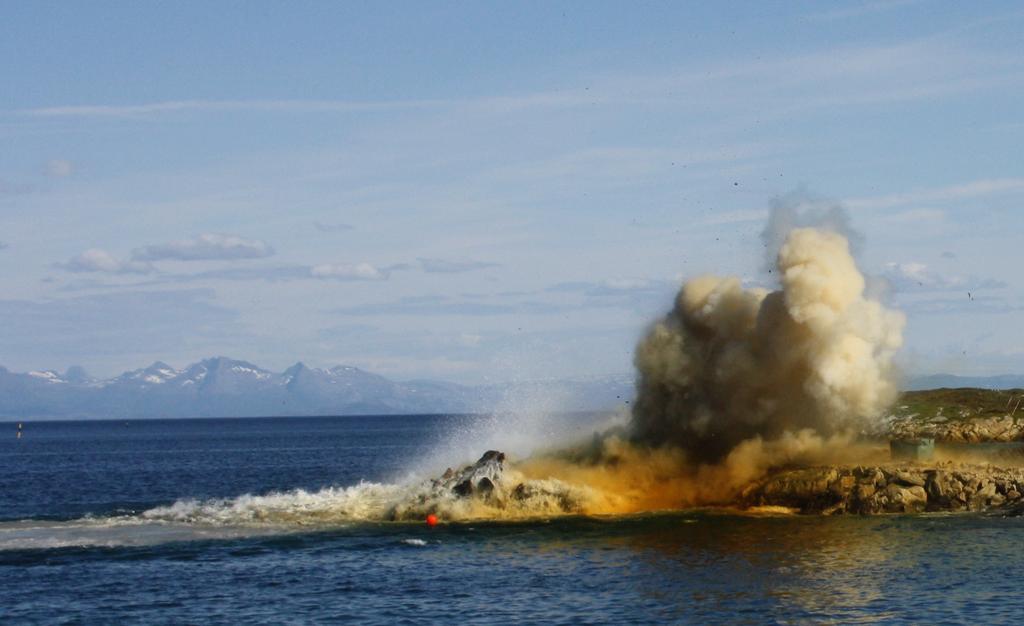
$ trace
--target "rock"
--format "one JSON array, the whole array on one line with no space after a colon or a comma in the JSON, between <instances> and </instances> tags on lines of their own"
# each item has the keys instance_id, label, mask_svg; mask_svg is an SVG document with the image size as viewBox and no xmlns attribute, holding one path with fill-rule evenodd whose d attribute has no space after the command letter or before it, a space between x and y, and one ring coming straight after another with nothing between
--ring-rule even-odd
<instances>
[{"instance_id":1,"label":"rock","mask_svg":"<svg viewBox=\"0 0 1024 626\"><path fill-rule=\"evenodd\" d=\"M394 504L388 513L388 520L421 520L428 514L435 514L449 520L472 519L476 516L489 517L493 515L524 518L583 513L592 496L588 489L567 484L556 479L512 481L513 474L506 474L504 463L507 457L499 451L488 451L476 462L456 470L449 469L437 478L425 481L414 490L411 495Z\"/></svg>"},{"instance_id":2,"label":"rock","mask_svg":"<svg viewBox=\"0 0 1024 626\"><path fill-rule=\"evenodd\" d=\"M1019 502L1024 510L1024 468L1002 468L985 465L974 466L940 463L932 466L908 465L846 468L824 467L781 471L745 488L741 500L743 504L794 508L806 513L832 514L845 512L863 514L974 510L1008 507Z\"/></svg>"},{"instance_id":3,"label":"rock","mask_svg":"<svg viewBox=\"0 0 1024 626\"><path fill-rule=\"evenodd\" d=\"M487 452L475 463L455 472L449 468L440 478L432 482L440 492L448 491L456 496L463 498L472 497L479 491L485 496L490 495L500 481L504 473L505 454L494 450Z\"/></svg>"},{"instance_id":4,"label":"rock","mask_svg":"<svg viewBox=\"0 0 1024 626\"><path fill-rule=\"evenodd\" d=\"M923 488L917 485L908 487L903 487L895 483L890 483L885 491L889 499L887 510L891 512L900 512L907 513L924 511L928 501L927 494Z\"/></svg>"},{"instance_id":5,"label":"rock","mask_svg":"<svg viewBox=\"0 0 1024 626\"><path fill-rule=\"evenodd\" d=\"M511 496L513 499L521 501L526 499L528 497L527 488L524 483L520 483L512 490Z\"/></svg>"},{"instance_id":6,"label":"rock","mask_svg":"<svg viewBox=\"0 0 1024 626\"><path fill-rule=\"evenodd\" d=\"M578 511L578 505L572 500L572 495L569 491L553 489L551 485L546 483L521 483L514 488L511 493L511 499L517 502L531 502L536 503L541 502L549 504L553 509L565 512L574 512Z\"/></svg>"},{"instance_id":7,"label":"rock","mask_svg":"<svg viewBox=\"0 0 1024 626\"><path fill-rule=\"evenodd\" d=\"M857 486L856 497L859 500L866 500L872 497L876 493L876 489L873 483L863 483Z\"/></svg>"},{"instance_id":8,"label":"rock","mask_svg":"<svg viewBox=\"0 0 1024 626\"><path fill-rule=\"evenodd\" d=\"M492 462L502 463L506 458L504 453L494 450L490 450L484 453L484 454L477 463L478 465L481 464Z\"/></svg>"},{"instance_id":9,"label":"rock","mask_svg":"<svg viewBox=\"0 0 1024 626\"><path fill-rule=\"evenodd\" d=\"M894 479L897 483L908 486L919 486L923 487L926 483L925 478L919 474L914 474L907 471L899 471L894 474Z\"/></svg>"}]
</instances>

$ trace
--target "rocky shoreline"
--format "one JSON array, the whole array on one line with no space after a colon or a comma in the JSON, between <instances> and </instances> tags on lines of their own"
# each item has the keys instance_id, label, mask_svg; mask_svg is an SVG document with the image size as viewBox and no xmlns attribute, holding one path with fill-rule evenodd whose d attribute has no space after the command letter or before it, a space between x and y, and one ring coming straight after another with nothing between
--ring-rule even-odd
<instances>
[{"instance_id":1,"label":"rocky shoreline","mask_svg":"<svg viewBox=\"0 0 1024 626\"><path fill-rule=\"evenodd\" d=\"M932 464L901 464L848 467L815 467L789 470L775 473L747 487L741 494L740 504L745 507L784 507L808 514L855 514L912 513L946 511L981 511L993 509L1013 509L1024 506L1024 468L1003 468L984 465L964 465L948 463Z\"/></svg>"},{"instance_id":2,"label":"rocky shoreline","mask_svg":"<svg viewBox=\"0 0 1024 626\"><path fill-rule=\"evenodd\" d=\"M721 503L749 510L781 508L804 514L823 515L849 514L864 515L937 512L996 511L1005 514L1024 514L1024 467L1005 467L944 461L933 463L911 462L854 466L819 466L776 471L744 488L734 501ZM392 519L409 519L438 510L441 504L463 503L465 507L482 506L512 516L584 514L580 489L556 480L525 481L505 467L505 454L489 450L476 463L451 471L432 481L419 498L392 512Z\"/></svg>"}]
</instances>

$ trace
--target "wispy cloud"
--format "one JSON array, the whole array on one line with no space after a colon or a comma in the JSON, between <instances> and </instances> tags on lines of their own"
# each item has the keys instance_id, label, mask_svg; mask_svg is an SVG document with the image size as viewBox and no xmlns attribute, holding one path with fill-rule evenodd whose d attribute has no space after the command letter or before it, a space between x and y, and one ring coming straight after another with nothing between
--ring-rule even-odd
<instances>
[{"instance_id":1,"label":"wispy cloud","mask_svg":"<svg viewBox=\"0 0 1024 626\"><path fill-rule=\"evenodd\" d=\"M679 286L677 282L664 280L656 280L641 278L614 278L595 282L586 281L559 283L545 288L544 292L555 293L579 293L589 297L620 297L635 298L647 295L660 297L671 294Z\"/></svg>"},{"instance_id":2,"label":"wispy cloud","mask_svg":"<svg viewBox=\"0 0 1024 626\"><path fill-rule=\"evenodd\" d=\"M967 314L971 315L988 314L1003 314L1022 311L1024 307L1009 303L1005 299L991 296L968 297L965 293L961 298L936 298L924 300L915 300L907 302L900 302L900 309L912 315L954 315Z\"/></svg>"},{"instance_id":3,"label":"wispy cloud","mask_svg":"<svg viewBox=\"0 0 1024 626\"><path fill-rule=\"evenodd\" d=\"M137 354L151 355L155 351L167 358L177 357L184 346L209 334L215 335L223 331L237 316L236 312L215 304L215 293L207 288L168 291L146 290L34 301L30 300L0 300L0 351L6 354L31 352L33 358L61 362L71 358L87 362L94 361L98 355L112 355L118 359Z\"/></svg>"},{"instance_id":4,"label":"wispy cloud","mask_svg":"<svg viewBox=\"0 0 1024 626\"><path fill-rule=\"evenodd\" d=\"M525 301L513 303L497 303L481 302L443 296L410 296L387 302L356 305L331 310L332 314L355 316L395 315L400 316L488 316L522 314L554 314L567 310L566 306L538 301Z\"/></svg>"},{"instance_id":5,"label":"wispy cloud","mask_svg":"<svg viewBox=\"0 0 1024 626\"><path fill-rule=\"evenodd\" d=\"M940 209L922 208L914 208L884 215L881 219L889 224L903 226L910 224L935 223L943 222L946 218L946 212Z\"/></svg>"},{"instance_id":6,"label":"wispy cloud","mask_svg":"<svg viewBox=\"0 0 1024 626\"><path fill-rule=\"evenodd\" d=\"M899 291L972 291L985 289L997 289L1007 287L1006 283L992 279L985 279L972 276L963 276L951 273L943 273L935 270L924 263L915 262L899 263L891 262L886 265L883 276Z\"/></svg>"},{"instance_id":7,"label":"wispy cloud","mask_svg":"<svg viewBox=\"0 0 1024 626\"><path fill-rule=\"evenodd\" d=\"M910 6L922 4L925 0L874 0L853 5L810 14L804 18L815 21L833 21L870 15L886 12Z\"/></svg>"},{"instance_id":8,"label":"wispy cloud","mask_svg":"<svg viewBox=\"0 0 1024 626\"><path fill-rule=\"evenodd\" d=\"M484 109L496 112L504 112L528 108L575 105L584 100L593 101L595 97L580 92L558 92L486 97L470 99L417 99L366 101L346 100L210 100L188 99L129 104L86 104L62 105L22 109L14 112L23 115L37 117L122 117L127 118L179 113L215 113L244 111L297 114L312 113L352 113L464 107Z\"/></svg>"},{"instance_id":9,"label":"wispy cloud","mask_svg":"<svg viewBox=\"0 0 1024 626\"><path fill-rule=\"evenodd\" d=\"M451 260L435 258L419 258L418 262L422 271L430 273L460 273L489 268L498 267L498 263L470 260Z\"/></svg>"},{"instance_id":10,"label":"wispy cloud","mask_svg":"<svg viewBox=\"0 0 1024 626\"><path fill-rule=\"evenodd\" d=\"M123 260L102 249L93 248L73 257L66 262L57 264L58 267L72 273L99 273L122 274L147 274L155 271L152 265L146 262L135 260Z\"/></svg>"},{"instance_id":11,"label":"wispy cloud","mask_svg":"<svg viewBox=\"0 0 1024 626\"><path fill-rule=\"evenodd\" d=\"M134 118L181 113L217 114L244 111L290 114L345 113L400 111L447 111L458 114L504 115L521 111L630 106L672 106L684 109L714 106L724 114L749 114L749 102L759 102L758 119L796 114L814 108L901 102L992 88L1024 80L1024 66L1018 59L978 53L959 48L944 39L928 38L895 44L852 46L802 54L758 57L755 61L680 66L645 75L634 72L580 77L575 86L556 90L457 98L361 101L351 100L214 100L186 99L126 104L71 104L7 111L27 117L46 118L69 117ZM876 2L821 14L828 19L893 9L910 4L912 0Z\"/></svg>"},{"instance_id":12,"label":"wispy cloud","mask_svg":"<svg viewBox=\"0 0 1024 626\"><path fill-rule=\"evenodd\" d=\"M845 201L846 206L853 209L880 209L920 203L934 203L999 194L1016 193L1024 192L1024 178L998 178L996 179L983 179L955 185L915 190L907 192L870 197L852 198Z\"/></svg>"},{"instance_id":13,"label":"wispy cloud","mask_svg":"<svg viewBox=\"0 0 1024 626\"><path fill-rule=\"evenodd\" d=\"M348 263L327 263L315 265L284 265L224 268L191 273L160 273L148 279L128 284L118 283L89 282L65 285L61 290L70 291L115 288L127 289L148 287L166 284L179 284L212 281L254 281L277 282L309 280L365 281L386 281L393 272L420 269L427 272L440 273L460 273L488 267L496 267L497 264L474 261L450 261L431 259L426 265L402 263L380 266L368 262ZM57 267L76 272L138 273L156 273L156 269L149 262L135 261L122 261L101 250L91 250Z\"/></svg>"},{"instance_id":14,"label":"wispy cloud","mask_svg":"<svg viewBox=\"0 0 1024 626\"><path fill-rule=\"evenodd\" d=\"M34 185L24 183L9 182L0 179L0 195L12 195L10 196L29 194L38 190Z\"/></svg>"},{"instance_id":15,"label":"wispy cloud","mask_svg":"<svg viewBox=\"0 0 1024 626\"><path fill-rule=\"evenodd\" d=\"M213 281L260 281L272 283L314 279L311 273L312 267L305 265L276 265L278 266L224 268L191 273L167 273L157 274L144 280L126 284L89 281L67 284L59 288L62 291L78 291L100 289L137 289L172 284L199 283Z\"/></svg>"},{"instance_id":16,"label":"wispy cloud","mask_svg":"<svg viewBox=\"0 0 1024 626\"><path fill-rule=\"evenodd\" d=\"M324 264L313 266L310 270L310 275L315 278L328 280L349 281L372 281L387 280L390 274L389 270L377 267L369 263L363 262L352 264Z\"/></svg>"},{"instance_id":17,"label":"wispy cloud","mask_svg":"<svg viewBox=\"0 0 1024 626\"><path fill-rule=\"evenodd\" d=\"M450 102L445 100L352 101L338 100L193 100L177 100L132 104L96 104L51 106L19 110L21 114L42 117L134 117L181 112L215 113L222 112L254 111L292 113L353 112L433 107Z\"/></svg>"},{"instance_id":18,"label":"wispy cloud","mask_svg":"<svg viewBox=\"0 0 1024 626\"><path fill-rule=\"evenodd\" d=\"M597 309L641 310L646 314L652 314L670 300L678 285L671 281L639 279L613 279L599 282L570 282L556 284L539 290L491 294L464 293L459 296L435 295L409 296L389 301L350 306L332 310L333 314L356 316L390 315L395 316L456 316L479 317L511 315L552 315Z\"/></svg>"},{"instance_id":19,"label":"wispy cloud","mask_svg":"<svg viewBox=\"0 0 1024 626\"><path fill-rule=\"evenodd\" d=\"M247 239L235 235L207 233L192 239L180 240L162 244L146 246L132 251L133 260L148 262L166 260L193 261L202 260L225 260L265 258L274 254L274 250L266 241Z\"/></svg>"},{"instance_id":20,"label":"wispy cloud","mask_svg":"<svg viewBox=\"0 0 1024 626\"><path fill-rule=\"evenodd\" d=\"M63 178L69 176L74 172L75 168L73 163L65 159L52 159L46 163L45 171L47 175L56 178Z\"/></svg>"}]
</instances>

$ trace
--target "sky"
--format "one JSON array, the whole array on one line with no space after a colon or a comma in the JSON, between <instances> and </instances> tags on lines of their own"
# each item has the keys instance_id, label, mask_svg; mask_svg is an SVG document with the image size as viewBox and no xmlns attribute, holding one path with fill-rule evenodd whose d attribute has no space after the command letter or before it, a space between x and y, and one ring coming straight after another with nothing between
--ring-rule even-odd
<instances>
[{"instance_id":1,"label":"sky","mask_svg":"<svg viewBox=\"0 0 1024 626\"><path fill-rule=\"evenodd\" d=\"M908 315L903 365L909 374L944 372L973 375L1024 372L1024 159L1024 9L1018 3L921 1L690 3L115 2L73 3L1 1L0 53L0 364L15 371L83 365L92 375L109 376L160 359L178 367L212 355L229 355L280 371L298 360L312 366L352 365L399 379L439 379L467 383L598 376L631 372L633 346L651 320L667 310L682 280L708 271L765 281L760 235L772 202L806 198L843 205L863 241L858 255L863 271L889 284L889 300Z\"/></svg>"}]
</instances>

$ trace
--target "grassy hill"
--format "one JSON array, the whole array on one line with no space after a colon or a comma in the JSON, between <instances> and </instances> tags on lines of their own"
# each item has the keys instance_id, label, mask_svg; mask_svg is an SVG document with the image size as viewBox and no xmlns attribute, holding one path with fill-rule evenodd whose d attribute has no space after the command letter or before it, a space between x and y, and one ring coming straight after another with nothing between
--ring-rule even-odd
<instances>
[{"instance_id":1,"label":"grassy hill","mask_svg":"<svg viewBox=\"0 0 1024 626\"><path fill-rule=\"evenodd\" d=\"M994 390L974 388L943 388L919 391L904 392L894 408L895 415L903 417L915 416L925 420L943 416L948 421L956 421L971 420L983 417L995 417L1009 415L1016 409L1017 416L1024 416L1024 389Z\"/></svg>"},{"instance_id":2,"label":"grassy hill","mask_svg":"<svg viewBox=\"0 0 1024 626\"><path fill-rule=\"evenodd\" d=\"M974 388L942 388L928 390L904 392L888 416L888 432L893 436L916 436L933 437L939 440L971 442L988 441L1014 441L1024 439L1024 389L995 390Z\"/></svg>"}]
</instances>

